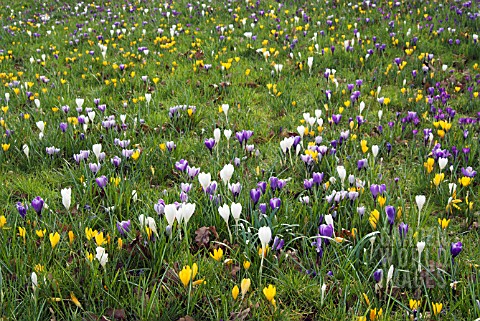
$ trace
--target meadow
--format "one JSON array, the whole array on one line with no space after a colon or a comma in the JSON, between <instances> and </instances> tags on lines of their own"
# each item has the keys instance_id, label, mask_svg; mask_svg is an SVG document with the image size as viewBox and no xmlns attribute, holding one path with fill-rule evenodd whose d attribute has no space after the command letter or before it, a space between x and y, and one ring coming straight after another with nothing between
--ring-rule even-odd
<instances>
[{"instance_id":1,"label":"meadow","mask_svg":"<svg viewBox=\"0 0 480 321\"><path fill-rule=\"evenodd\" d=\"M0 8L0 141L0 320L480 320L479 237L480 103L480 3L476 1L296 1L292 0L198 1L6 1Z\"/></svg>"}]
</instances>

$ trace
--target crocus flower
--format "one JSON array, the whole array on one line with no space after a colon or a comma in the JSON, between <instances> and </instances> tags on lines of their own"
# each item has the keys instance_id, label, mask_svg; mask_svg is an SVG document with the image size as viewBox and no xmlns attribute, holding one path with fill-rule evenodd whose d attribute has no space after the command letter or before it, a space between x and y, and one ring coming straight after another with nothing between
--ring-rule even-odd
<instances>
[{"instance_id":1,"label":"crocus flower","mask_svg":"<svg viewBox=\"0 0 480 321\"><path fill-rule=\"evenodd\" d=\"M121 162L121 158L117 156L114 156L111 160L112 165L116 167L119 167Z\"/></svg>"},{"instance_id":2,"label":"crocus flower","mask_svg":"<svg viewBox=\"0 0 480 321\"><path fill-rule=\"evenodd\" d=\"M210 138L205 140L205 146L210 150L208 151L212 152L213 148L214 147L216 142L214 138Z\"/></svg>"},{"instance_id":3,"label":"crocus flower","mask_svg":"<svg viewBox=\"0 0 480 321\"><path fill-rule=\"evenodd\" d=\"M101 166L100 164L90 163L89 162L89 167L93 174L95 174L100 170Z\"/></svg>"},{"instance_id":4,"label":"crocus flower","mask_svg":"<svg viewBox=\"0 0 480 321\"><path fill-rule=\"evenodd\" d=\"M20 216L24 219L25 219L28 207L27 205L23 205L23 203L17 201L16 206Z\"/></svg>"},{"instance_id":5,"label":"crocus flower","mask_svg":"<svg viewBox=\"0 0 480 321\"><path fill-rule=\"evenodd\" d=\"M177 216L177 208L175 204L167 204L169 205L165 205L164 211L165 215L165 217L169 226L173 226L174 221Z\"/></svg>"},{"instance_id":6,"label":"crocus flower","mask_svg":"<svg viewBox=\"0 0 480 321\"><path fill-rule=\"evenodd\" d=\"M131 221L129 220L127 221L123 221L119 222L117 221L116 225L117 229L122 236L129 232L130 230Z\"/></svg>"},{"instance_id":7,"label":"crocus flower","mask_svg":"<svg viewBox=\"0 0 480 321\"><path fill-rule=\"evenodd\" d=\"M99 261L101 266L105 268L105 266L108 261L108 255L103 247L98 246L96 249L96 254L95 258Z\"/></svg>"},{"instance_id":8,"label":"crocus flower","mask_svg":"<svg viewBox=\"0 0 480 321\"><path fill-rule=\"evenodd\" d=\"M276 287L271 284L269 284L267 288L266 286L263 290L263 292L267 300L268 301L274 306L276 306L276 302L274 298L276 294Z\"/></svg>"},{"instance_id":9,"label":"crocus flower","mask_svg":"<svg viewBox=\"0 0 480 321\"><path fill-rule=\"evenodd\" d=\"M258 188L254 189L251 189L250 192L250 196L255 206L257 204L262 193L261 192Z\"/></svg>"},{"instance_id":10,"label":"crocus flower","mask_svg":"<svg viewBox=\"0 0 480 321\"><path fill-rule=\"evenodd\" d=\"M61 190L62 199L62 203L68 211L71 204L71 192L72 192L71 188L66 188Z\"/></svg>"},{"instance_id":11,"label":"crocus flower","mask_svg":"<svg viewBox=\"0 0 480 321\"><path fill-rule=\"evenodd\" d=\"M267 183L263 181L262 181L258 183L257 182L257 186L259 190L260 190L262 194L265 194L267 186Z\"/></svg>"},{"instance_id":12,"label":"crocus flower","mask_svg":"<svg viewBox=\"0 0 480 321\"><path fill-rule=\"evenodd\" d=\"M383 278L383 270L381 269L376 269L378 270L374 271L373 276L376 283L381 283Z\"/></svg>"},{"instance_id":13,"label":"crocus flower","mask_svg":"<svg viewBox=\"0 0 480 321\"><path fill-rule=\"evenodd\" d=\"M103 175L102 176L95 179L96 182L98 186L102 189L104 189L108 182L107 176Z\"/></svg>"},{"instance_id":14,"label":"crocus flower","mask_svg":"<svg viewBox=\"0 0 480 321\"><path fill-rule=\"evenodd\" d=\"M271 240L272 234L270 227L266 226L262 227L260 227L258 231L258 236L261 243L262 249L264 251L267 245Z\"/></svg>"},{"instance_id":15,"label":"crocus flower","mask_svg":"<svg viewBox=\"0 0 480 321\"><path fill-rule=\"evenodd\" d=\"M97 162L99 162L100 152L101 154L102 145L100 144L94 144L92 147L92 149L97 159Z\"/></svg>"},{"instance_id":16,"label":"crocus flower","mask_svg":"<svg viewBox=\"0 0 480 321\"><path fill-rule=\"evenodd\" d=\"M53 233L51 233L49 234L49 238L51 245L52 249L56 247L60 240L60 234L57 232Z\"/></svg>"},{"instance_id":17,"label":"crocus flower","mask_svg":"<svg viewBox=\"0 0 480 321\"><path fill-rule=\"evenodd\" d=\"M359 171L362 169L363 169L367 170L366 169L368 163L367 159L361 159L357 161L357 167Z\"/></svg>"},{"instance_id":18,"label":"crocus flower","mask_svg":"<svg viewBox=\"0 0 480 321\"><path fill-rule=\"evenodd\" d=\"M475 177L477 173L476 171L472 169L472 167L468 166L470 167L464 168L462 167L461 171L463 176L471 178Z\"/></svg>"},{"instance_id":19,"label":"crocus flower","mask_svg":"<svg viewBox=\"0 0 480 321\"><path fill-rule=\"evenodd\" d=\"M240 182L239 182L232 184L228 184L228 186L230 190L231 191L234 198L238 197L242 188Z\"/></svg>"},{"instance_id":20,"label":"crocus flower","mask_svg":"<svg viewBox=\"0 0 480 321\"><path fill-rule=\"evenodd\" d=\"M223 252L222 248L218 248L220 249L214 249L214 253L212 254L211 252L210 255L211 257L218 262L220 261L223 256Z\"/></svg>"},{"instance_id":21,"label":"crocus flower","mask_svg":"<svg viewBox=\"0 0 480 321\"><path fill-rule=\"evenodd\" d=\"M203 172L198 175L198 179L204 191L206 192L207 189L211 182L211 174L209 173L205 173Z\"/></svg>"},{"instance_id":22,"label":"crocus flower","mask_svg":"<svg viewBox=\"0 0 480 321\"><path fill-rule=\"evenodd\" d=\"M329 244L329 239L327 238L332 238L334 230L333 226L330 224L321 224L319 228L319 235L323 237L323 241L325 244Z\"/></svg>"},{"instance_id":23,"label":"crocus flower","mask_svg":"<svg viewBox=\"0 0 480 321\"><path fill-rule=\"evenodd\" d=\"M44 204L44 200L39 196L38 196L34 198L31 203L32 208L34 209L37 214L37 215L41 216L41 212L43 208Z\"/></svg>"},{"instance_id":24,"label":"crocus flower","mask_svg":"<svg viewBox=\"0 0 480 321\"><path fill-rule=\"evenodd\" d=\"M228 222L230 215L230 207L226 204L224 204L224 205L218 208L218 211L223 220L225 221L228 226Z\"/></svg>"},{"instance_id":25,"label":"crocus flower","mask_svg":"<svg viewBox=\"0 0 480 321\"><path fill-rule=\"evenodd\" d=\"M386 206L385 211L387 216L388 222L391 225L395 224L394 223L396 212L395 207L388 205L390 206Z\"/></svg>"},{"instance_id":26,"label":"crocus flower","mask_svg":"<svg viewBox=\"0 0 480 321\"><path fill-rule=\"evenodd\" d=\"M454 243L451 243L450 252L452 257L452 261L456 256L458 256L462 250L463 245L462 242L458 242Z\"/></svg>"},{"instance_id":27,"label":"crocus flower","mask_svg":"<svg viewBox=\"0 0 480 321\"><path fill-rule=\"evenodd\" d=\"M225 185L229 184L229 183L234 171L234 166L231 164L226 164L220 172L220 177Z\"/></svg>"},{"instance_id":28,"label":"crocus flower","mask_svg":"<svg viewBox=\"0 0 480 321\"><path fill-rule=\"evenodd\" d=\"M312 173L312 175L313 183L317 185L317 186L321 184L323 180L324 176L324 174L323 172L319 173L316 172Z\"/></svg>"},{"instance_id":29,"label":"crocus flower","mask_svg":"<svg viewBox=\"0 0 480 321\"><path fill-rule=\"evenodd\" d=\"M186 170L187 174L190 179L192 179L199 174L201 168L191 167L188 165L187 164Z\"/></svg>"},{"instance_id":30,"label":"crocus flower","mask_svg":"<svg viewBox=\"0 0 480 321\"><path fill-rule=\"evenodd\" d=\"M267 207L266 203L262 203L260 204L259 205L259 209L262 214L266 214Z\"/></svg>"},{"instance_id":31,"label":"crocus flower","mask_svg":"<svg viewBox=\"0 0 480 321\"><path fill-rule=\"evenodd\" d=\"M175 168L180 171L185 171L188 165L188 161L187 161L183 159L180 159L182 160L176 162L175 164Z\"/></svg>"},{"instance_id":32,"label":"crocus flower","mask_svg":"<svg viewBox=\"0 0 480 321\"><path fill-rule=\"evenodd\" d=\"M280 207L281 206L281 202L280 198L273 198L271 199L270 200L270 208L271 206L272 210L274 210Z\"/></svg>"},{"instance_id":33,"label":"crocus flower","mask_svg":"<svg viewBox=\"0 0 480 321\"><path fill-rule=\"evenodd\" d=\"M232 216L234 219L237 225L238 225L238 221L239 221L242 210L242 205L239 203L232 203L231 206L231 212Z\"/></svg>"},{"instance_id":34,"label":"crocus flower","mask_svg":"<svg viewBox=\"0 0 480 321\"><path fill-rule=\"evenodd\" d=\"M272 248L275 251L279 251L283 248L284 244L284 240L276 236L273 243Z\"/></svg>"},{"instance_id":35,"label":"crocus flower","mask_svg":"<svg viewBox=\"0 0 480 321\"><path fill-rule=\"evenodd\" d=\"M242 280L241 285L242 299L248 291L250 287L251 283L251 280L249 278L245 278L243 279ZM245 267L245 262L244 265Z\"/></svg>"},{"instance_id":36,"label":"crocus flower","mask_svg":"<svg viewBox=\"0 0 480 321\"><path fill-rule=\"evenodd\" d=\"M164 214L165 208L165 203L163 199L159 199L155 205L154 204L154 209L158 215L160 215Z\"/></svg>"},{"instance_id":37,"label":"crocus flower","mask_svg":"<svg viewBox=\"0 0 480 321\"><path fill-rule=\"evenodd\" d=\"M406 224L403 222L399 224L399 233L401 238L403 239L405 238L408 231L408 224Z\"/></svg>"}]
</instances>

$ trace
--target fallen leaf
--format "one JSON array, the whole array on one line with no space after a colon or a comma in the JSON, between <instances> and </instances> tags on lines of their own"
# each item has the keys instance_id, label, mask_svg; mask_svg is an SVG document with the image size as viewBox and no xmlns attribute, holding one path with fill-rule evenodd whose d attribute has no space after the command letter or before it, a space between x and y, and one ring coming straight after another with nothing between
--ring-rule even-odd
<instances>
[{"instance_id":1,"label":"fallen leaf","mask_svg":"<svg viewBox=\"0 0 480 321\"><path fill-rule=\"evenodd\" d=\"M215 226L208 227L202 226L204 227L201 227L195 231L195 241L198 247L203 247L201 246L207 247L210 241L210 238L212 235L214 239L218 239L218 234L216 230Z\"/></svg>"},{"instance_id":2,"label":"fallen leaf","mask_svg":"<svg viewBox=\"0 0 480 321\"><path fill-rule=\"evenodd\" d=\"M110 308L105 311L105 313L106 315L115 319L116 320L126 320L127 318L125 311L125 309L116 309Z\"/></svg>"}]
</instances>

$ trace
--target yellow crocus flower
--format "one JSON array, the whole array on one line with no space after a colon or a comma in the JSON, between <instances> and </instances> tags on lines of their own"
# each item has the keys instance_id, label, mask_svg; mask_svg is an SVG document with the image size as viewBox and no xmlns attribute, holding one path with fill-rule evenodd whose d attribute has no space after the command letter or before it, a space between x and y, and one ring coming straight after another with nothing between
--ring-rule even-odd
<instances>
[{"instance_id":1,"label":"yellow crocus flower","mask_svg":"<svg viewBox=\"0 0 480 321\"><path fill-rule=\"evenodd\" d=\"M239 289L237 285L236 284L232 290L232 296L234 300L236 300L239 294Z\"/></svg>"},{"instance_id":2,"label":"yellow crocus flower","mask_svg":"<svg viewBox=\"0 0 480 321\"><path fill-rule=\"evenodd\" d=\"M443 304L441 303L432 303L432 307L433 313L435 316L439 314L442 310Z\"/></svg>"},{"instance_id":3,"label":"yellow crocus flower","mask_svg":"<svg viewBox=\"0 0 480 321\"><path fill-rule=\"evenodd\" d=\"M472 178L471 177L463 176L463 177L459 179L459 183L464 187L469 186L472 180Z\"/></svg>"},{"instance_id":4,"label":"yellow crocus flower","mask_svg":"<svg viewBox=\"0 0 480 321\"><path fill-rule=\"evenodd\" d=\"M369 221L373 228L374 229L378 228L377 227L377 224L379 220L380 214L378 210L374 209L370 214Z\"/></svg>"},{"instance_id":5,"label":"yellow crocus flower","mask_svg":"<svg viewBox=\"0 0 480 321\"><path fill-rule=\"evenodd\" d=\"M416 300L410 299L409 302L409 306L411 310L418 310L421 305L421 300Z\"/></svg>"},{"instance_id":6,"label":"yellow crocus flower","mask_svg":"<svg viewBox=\"0 0 480 321\"><path fill-rule=\"evenodd\" d=\"M367 142L366 140L361 140L360 145L361 143L362 152L365 153L368 151Z\"/></svg>"},{"instance_id":7,"label":"yellow crocus flower","mask_svg":"<svg viewBox=\"0 0 480 321\"><path fill-rule=\"evenodd\" d=\"M274 306L276 306L276 303L274 298L276 294L276 287L271 284L269 284L267 288L266 286L263 290L263 292L267 300Z\"/></svg>"},{"instance_id":8,"label":"yellow crocus flower","mask_svg":"<svg viewBox=\"0 0 480 321\"><path fill-rule=\"evenodd\" d=\"M440 184L444 179L444 173L438 173L440 174L436 174L433 180L434 185L435 185L437 188Z\"/></svg>"},{"instance_id":9,"label":"yellow crocus flower","mask_svg":"<svg viewBox=\"0 0 480 321\"><path fill-rule=\"evenodd\" d=\"M222 248L218 248L220 249L214 249L214 253L212 254L211 252L210 255L211 257L218 262L219 261L221 260L223 256L223 252Z\"/></svg>"},{"instance_id":10,"label":"yellow crocus flower","mask_svg":"<svg viewBox=\"0 0 480 321\"><path fill-rule=\"evenodd\" d=\"M450 222L450 219L448 219L448 220L444 218L442 219L438 218L438 222L441 228L444 230L447 228Z\"/></svg>"},{"instance_id":11,"label":"yellow crocus flower","mask_svg":"<svg viewBox=\"0 0 480 321\"><path fill-rule=\"evenodd\" d=\"M43 238L44 237L46 233L46 229L42 230L36 230L36 234L39 238Z\"/></svg>"},{"instance_id":12,"label":"yellow crocus flower","mask_svg":"<svg viewBox=\"0 0 480 321\"><path fill-rule=\"evenodd\" d=\"M53 233L51 233L49 234L49 238L52 248L52 249L56 247L60 240L60 234L57 232Z\"/></svg>"},{"instance_id":13,"label":"yellow crocus flower","mask_svg":"<svg viewBox=\"0 0 480 321\"><path fill-rule=\"evenodd\" d=\"M433 171L433 167L435 163L435 160L433 158L429 158L428 157L427 162L424 163L424 167L426 168L427 172L427 173L431 173Z\"/></svg>"}]
</instances>

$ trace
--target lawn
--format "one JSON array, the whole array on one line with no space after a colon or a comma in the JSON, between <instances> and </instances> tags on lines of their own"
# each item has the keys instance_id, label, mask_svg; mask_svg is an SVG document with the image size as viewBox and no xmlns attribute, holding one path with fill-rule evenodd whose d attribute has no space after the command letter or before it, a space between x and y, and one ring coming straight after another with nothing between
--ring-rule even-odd
<instances>
[{"instance_id":1,"label":"lawn","mask_svg":"<svg viewBox=\"0 0 480 321\"><path fill-rule=\"evenodd\" d=\"M479 244L480 184L476 174L480 167L480 3L473 1L271 1L91 1L12 1L0 6L0 108L0 320L480 320Z\"/></svg>"}]
</instances>

